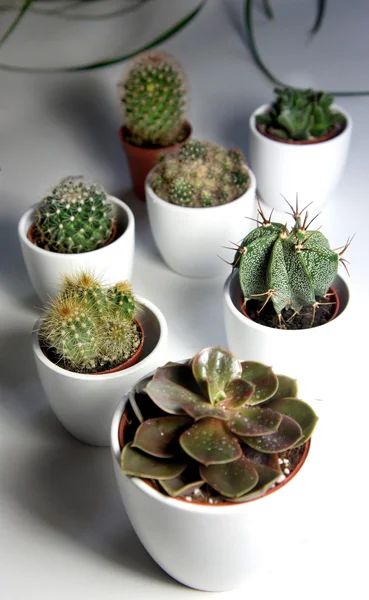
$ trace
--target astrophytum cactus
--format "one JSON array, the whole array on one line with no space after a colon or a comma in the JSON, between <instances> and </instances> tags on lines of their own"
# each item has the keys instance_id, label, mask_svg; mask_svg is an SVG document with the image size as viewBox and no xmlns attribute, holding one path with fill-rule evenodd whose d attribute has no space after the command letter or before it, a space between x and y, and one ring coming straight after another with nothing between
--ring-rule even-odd
<instances>
[{"instance_id":1,"label":"astrophytum cactus","mask_svg":"<svg viewBox=\"0 0 369 600\"><path fill-rule=\"evenodd\" d=\"M36 245L46 250L61 253L79 253L91 251L104 246L112 238L114 222L111 205L108 201L106 192L100 187L95 184L88 183L79 177L68 177L60 182L37 206L32 231L33 238Z\"/></svg>"},{"instance_id":2,"label":"astrophytum cactus","mask_svg":"<svg viewBox=\"0 0 369 600\"><path fill-rule=\"evenodd\" d=\"M147 51L137 56L132 65L118 86L124 111L124 118L128 141L134 145L148 147L166 147L181 141L181 133L183 133L187 91L184 74L180 65L170 54L160 51Z\"/></svg>"},{"instance_id":3,"label":"astrophytum cactus","mask_svg":"<svg viewBox=\"0 0 369 600\"><path fill-rule=\"evenodd\" d=\"M150 182L154 192L164 200L174 204L191 207L210 207L227 203L241 196L247 189L250 183L250 178L243 153L235 148L228 150L214 143L196 140L189 140L184 143L179 150L163 155L153 173Z\"/></svg>"},{"instance_id":4,"label":"astrophytum cactus","mask_svg":"<svg viewBox=\"0 0 369 600\"><path fill-rule=\"evenodd\" d=\"M320 231L308 229L315 217L308 223L308 214L305 209L299 212L297 200L295 209L290 205L294 222L293 227L289 230L286 225L274 222L266 218L259 203L259 226L250 232L238 246L233 263L233 268L238 268L239 282L246 303L250 299L262 302L261 310L270 300L278 317L279 325L283 325L281 314L284 309L291 309L298 314L303 307L311 306L314 310L319 304L319 299L326 295L337 273L339 262L346 263L342 256L349 244L349 240L340 252L331 249L327 239Z\"/></svg>"},{"instance_id":5,"label":"astrophytum cactus","mask_svg":"<svg viewBox=\"0 0 369 600\"><path fill-rule=\"evenodd\" d=\"M316 91L311 89L301 90L289 87L275 89L276 99L265 113L256 116L256 122L266 133L283 141L287 140L302 141L315 141L335 131L335 125L340 124L340 131L346 122L344 116L332 109L333 97L321 91Z\"/></svg>"},{"instance_id":6,"label":"astrophytum cactus","mask_svg":"<svg viewBox=\"0 0 369 600\"><path fill-rule=\"evenodd\" d=\"M295 380L282 375L275 375L271 368L257 362L241 362L229 352L215 347L202 349L187 363L171 363L159 368L129 393L129 402L121 461L122 470L125 474L152 480L168 495L213 502L244 502L260 496L286 477L286 469L280 465L288 464L286 456L298 454L312 434L317 418L310 406L297 398L297 385Z\"/></svg>"},{"instance_id":7,"label":"astrophytum cactus","mask_svg":"<svg viewBox=\"0 0 369 600\"><path fill-rule=\"evenodd\" d=\"M41 345L57 364L66 369L75 372L89 373L107 370L122 364L135 354L141 343L141 335L137 322L134 318L135 308L135 300L130 283L121 282L112 287L104 287L93 275L84 272L74 277L65 277L61 292L46 309L39 332Z\"/></svg>"}]
</instances>

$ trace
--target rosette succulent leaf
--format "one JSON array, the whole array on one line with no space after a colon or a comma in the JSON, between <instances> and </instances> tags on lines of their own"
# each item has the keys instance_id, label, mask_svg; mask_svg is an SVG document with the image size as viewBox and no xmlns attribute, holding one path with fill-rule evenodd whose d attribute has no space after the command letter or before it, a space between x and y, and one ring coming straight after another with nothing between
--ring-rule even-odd
<instances>
[{"instance_id":1,"label":"rosette succulent leaf","mask_svg":"<svg viewBox=\"0 0 369 600\"><path fill-rule=\"evenodd\" d=\"M296 201L296 209L291 206L294 223L290 229L280 223L272 222L266 218L259 203L259 225L246 236L238 247L233 262L233 267L238 269L239 280L245 303L251 299L259 301L263 308L270 300L278 317L280 326L284 325L281 316L282 310L291 308L295 313L299 313L303 307L311 306L314 310L319 304L318 299L326 295L337 273L339 262L346 263L341 254L348 248L349 241L340 253L331 249L327 239L319 230L310 230L309 226L314 219L308 223L308 214L305 210L300 213Z\"/></svg>"},{"instance_id":2,"label":"rosette succulent leaf","mask_svg":"<svg viewBox=\"0 0 369 600\"><path fill-rule=\"evenodd\" d=\"M332 109L333 97L321 91L316 91L311 89L301 90L289 87L275 89L276 99L265 113L256 116L256 124L263 127L265 132L281 140L305 141L306 140L315 141L334 132L335 125L339 124L338 132L345 126L345 119L343 115Z\"/></svg>"},{"instance_id":3,"label":"rosette succulent leaf","mask_svg":"<svg viewBox=\"0 0 369 600\"><path fill-rule=\"evenodd\" d=\"M87 272L82 272L74 276L65 276L59 293L46 308L39 333L41 345L46 351L60 366L70 371L86 373L103 371L117 366L123 363L135 353L141 342L141 333L134 317L136 305L131 286L128 282L120 282L111 287L104 286L95 276Z\"/></svg>"},{"instance_id":4,"label":"rosette succulent leaf","mask_svg":"<svg viewBox=\"0 0 369 600\"><path fill-rule=\"evenodd\" d=\"M151 185L156 194L168 202L182 206L195 207L210 207L224 204L236 199L246 191L250 184L250 178L243 153L239 149L235 148L228 150L214 143L193 139L184 142L179 150L162 155L156 168L151 176Z\"/></svg>"},{"instance_id":5,"label":"rosette succulent leaf","mask_svg":"<svg viewBox=\"0 0 369 600\"><path fill-rule=\"evenodd\" d=\"M123 106L125 123L129 140L133 145L149 147L166 147L181 141L181 134L184 138L184 115L187 103L187 89L184 73L179 63L170 54L160 51L147 51L137 56L119 84L120 98Z\"/></svg>"},{"instance_id":6,"label":"rosette succulent leaf","mask_svg":"<svg viewBox=\"0 0 369 600\"><path fill-rule=\"evenodd\" d=\"M69 177L64 179L38 204L32 230L34 241L37 246L49 251L61 253L80 253L95 250L107 244L113 233L114 222L111 204L107 201L107 194L103 189L95 184L91 184L78 177Z\"/></svg>"},{"instance_id":7,"label":"rosette succulent leaf","mask_svg":"<svg viewBox=\"0 0 369 600\"><path fill-rule=\"evenodd\" d=\"M213 501L246 501L265 492L284 478L278 455L287 451L296 452L310 438L318 418L310 406L298 398L296 381L285 376L275 375L270 367L251 361L238 361L230 352L211 346L202 350L186 363L171 363L159 368L129 395L131 413L128 417L121 459L122 471L128 475L150 479L157 482L161 490L171 496L197 497L205 484Z\"/></svg>"}]
</instances>

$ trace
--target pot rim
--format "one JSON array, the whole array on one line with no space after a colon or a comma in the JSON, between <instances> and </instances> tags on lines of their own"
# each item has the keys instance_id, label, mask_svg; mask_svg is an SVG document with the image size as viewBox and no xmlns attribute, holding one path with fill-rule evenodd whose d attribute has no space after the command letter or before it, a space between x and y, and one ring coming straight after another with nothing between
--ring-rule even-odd
<instances>
[{"instance_id":1,"label":"pot rim","mask_svg":"<svg viewBox=\"0 0 369 600\"><path fill-rule=\"evenodd\" d=\"M254 136L261 140L268 142L271 144L282 144L289 147L299 149L304 148L306 153L306 148L311 148L319 144L323 144L327 146L334 143L337 139L341 138L343 134L349 135L351 134L353 123L351 116L341 106L336 103L332 104L332 109L336 112L342 113L346 120L346 125L342 131L333 137L323 141L306 144L295 144L287 143L282 140L276 140L269 137L260 132L257 128L255 118L256 116L265 112L271 107L271 102L260 106L253 111L249 119L249 127Z\"/></svg>"},{"instance_id":2,"label":"pot rim","mask_svg":"<svg viewBox=\"0 0 369 600\"><path fill-rule=\"evenodd\" d=\"M156 166L151 169L145 180L145 186L146 198L149 196L148 191L153 197L155 202L159 204L163 207L165 206L167 210L181 214L187 214L199 215L199 210L203 214L213 214L217 211L223 210L224 212L230 206L243 201L247 195L255 194L256 188L256 178L253 172L247 163L243 165L247 168L250 178L250 184L243 194L230 202L220 205L209 207L186 207L173 204L165 200L158 196L151 186L150 181L151 175L156 168Z\"/></svg>"},{"instance_id":3,"label":"pot rim","mask_svg":"<svg viewBox=\"0 0 369 600\"><path fill-rule=\"evenodd\" d=\"M47 367L58 374L71 379L90 381L97 381L113 379L121 377L128 373L133 373L143 367L149 360L153 352L155 352L161 344L166 339L168 327L166 320L162 312L150 301L140 296L135 296L137 302L138 308L142 307L147 309L155 316L158 321L160 330L159 336L156 345L150 354L133 365L121 370L108 373L78 373L67 370L55 364L45 355L40 346L38 332L42 320L42 316L37 320L32 331L32 346L35 356Z\"/></svg>"},{"instance_id":4,"label":"pot rim","mask_svg":"<svg viewBox=\"0 0 369 600\"><path fill-rule=\"evenodd\" d=\"M33 215L38 203L35 203L25 211L21 217L18 224L18 234L23 243L31 250L38 253L50 256L54 255L58 256L61 260L69 261L73 260L73 257L80 257L85 255L104 251L122 238L127 233L131 230L134 230L134 216L132 211L126 203L119 199L111 195L107 195L107 199L117 208L118 214L119 211L124 212L127 217L127 224L125 229L121 234L116 236L111 242L97 249L81 253L65 253L51 252L39 247L30 240L28 236L28 232L33 223Z\"/></svg>"},{"instance_id":5,"label":"pot rim","mask_svg":"<svg viewBox=\"0 0 369 600\"><path fill-rule=\"evenodd\" d=\"M342 316L350 302L350 288L348 282L348 278L343 274L337 274L336 278L341 278L347 289L348 295L347 303L340 305L339 313L335 318L321 326L313 328L293 330L294 329L286 330L278 329L266 326L255 322L251 319L242 314L241 310L236 306L232 299L230 292L231 285L236 278L238 278L238 270L236 269L226 279L223 290L224 301L229 311L236 317L240 324L240 326L246 325L251 328L263 333L268 332L271 336L290 335L290 337L299 335L300 336L316 335L316 330L318 330L322 327L326 328L329 327L336 326L337 320ZM337 284L331 283L337 293L341 303L340 293Z\"/></svg>"}]
</instances>

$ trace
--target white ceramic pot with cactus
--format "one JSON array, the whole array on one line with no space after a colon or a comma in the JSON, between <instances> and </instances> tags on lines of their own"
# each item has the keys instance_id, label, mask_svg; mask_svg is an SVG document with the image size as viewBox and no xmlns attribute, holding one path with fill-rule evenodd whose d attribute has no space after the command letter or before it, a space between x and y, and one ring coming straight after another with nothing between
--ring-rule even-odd
<instances>
[{"instance_id":1,"label":"white ceramic pot with cactus","mask_svg":"<svg viewBox=\"0 0 369 600\"><path fill-rule=\"evenodd\" d=\"M266 572L278 557L298 546L306 534L309 518L300 519L301 503L308 501L308 496L315 493L309 480L308 461L305 465L317 417L310 406L297 398L297 382L287 376L275 375L270 367L253 362L240 362L230 353L219 348L204 348L189 361L167 364L137 383L120 403L113 418L111 433L111 449L115 474L126 512L141 542L156 562L171 576L189 587L207 591L226 591L244 584L256 572Z\"/></svg>"},{"instance_id":2,"label":"white ceramic pot with cactus","mask_svg":"<svg viewBox=\"0 0 369 600\"><path fill-rule=\"evenodd\" d=\"M85 273L77 278L66 278L63 290L47 309L45 315L36 323L32 336L33 351L39 376L52 410L63 425L73 436L88 444L102 446L109 445L109 434L112 417L118 401L134 382L162 362L165 357L167 337L167 326L164 316L154 304L143 298L134 296L128 282L121 282L111 287L101 285L99 281Z\"/></svg>"},{"instance_id":3,"label":"white ceramic pot with cactus","mask_svg":"<svg viewBox=\"0 0 369 600\"><path fill-rule=\"evenodd\" d=\"M255 110L249 119L250 141L250 163L257 179L258 192L263 202L279 211L284 211L284 198L294 198L297 193L302 205L308 204L313 199L316 208L325 203L340 181L348 156L352 131L352 120L349 114L340 106L332 104L333 98L324 93L311 90L286 89L277 89L277 99L270 105L264 105Z\"/></svg>"},{"instance_id":4,"label":"white ceramic pot with cactus","mask_svg":"<svg viewBox=\"0 0 369 600\"><path fill-rule=\"evenodd\" d=\"M248 217L254 218L256 214L255 192L256 184L254 175L244 162L244 155L237 149L227 150L213 143L189 140L177 152L165 155L156 167L149 174L146 181L146 196L149 222L156 245L163 259L170 268L183 276L201 278L226 276L227 266L222 258L227 252L223 249L232 242L236 244L241 240L246 228L252 228Z\"/></svg>"},{"instance_id":5,"label":"white ceramic pot with cactus","mask_svg":"<svg viewBox=\"0 0 369 600\"><path fill-rule=\"evenodd\" d=\"M43 303L49 301L58 291L62 275L75 274L83 270L94 271L98 277L104 274L106 283L112 283L131 278L133 266L135 235L134 215L129 207L118 199L108 195L100 186L88 183L79 178L70 177L63 180L40 202L26 211L19 221L18 234L27 271L35 291Z\"/></svg>"},{"instance_id":6,"label":"white ceramic pot with cactus","mask_svg":"<svg viewBox=\"0 0 369 600\"><path fill-rule=\"evenodd\" d=\"M232 274L227 278L224 289L224 312L226 333L229 349L243 359L253 359L271 365L276 372L288 371L290 375L298 379L303 396L309 401L316 397L317 391L328 397L334 395L335 381L339 385L337 378L337 349L342 347L342 341L349 333L350 324L349 315L350 290L347 277L338 273L338 265L345 262L343 255L349 242L338 251L332 250L326 237L319 231L310 229L308 221L297 209L293 210L294 226L290 229L285 225L267 220L260 207L260 225L246 236L235 255Z\"/></svg>"}]
</instances>

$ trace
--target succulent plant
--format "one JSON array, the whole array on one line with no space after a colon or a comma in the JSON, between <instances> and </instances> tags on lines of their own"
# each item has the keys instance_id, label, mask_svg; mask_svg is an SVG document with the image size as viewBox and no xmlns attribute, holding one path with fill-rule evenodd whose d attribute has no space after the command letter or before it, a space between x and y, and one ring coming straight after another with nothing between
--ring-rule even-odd
<instances>
[{"instance_id":1,"label":"succulent plant","mask_svg":"<svg viewBox=\"0 0 369 600\"><path fill-rule=\"evenodd\" d=\"M184 132L184 117L187 101L187 91L184 74L179 63L169 53L154 51L148 51L139 55L133 62L130 68L119 85L121 100L124 110L125 125L128 133L128 141L136 146L155 147L166 147L181 141L188 132Z\"/></svg>"},{"instance_id":2,"label":"succulent plant","mask_svg":"<svg viewBox=\"0 0 369 600\"><path fill-rule=\"evenodd\" d=\"M290 463L283 456L301 456L303 447L310 437L317 421L317 416L308 404L297 398L297 381L283 375L275 375L271 368L260 363L248 361L241 362L230 352L211 346L202 350L186 363L168 363L138 385L128 396L133 417L128 416L121 459L122 470L125 474L154 480L166 494L191 499L207 499L211 502L227 501L243 502L262 495L284 479L290 469L282 466Z\"/></svg>"},{"instance_id":3,"label":"succulent plant","mask_svg":"<svg viewBox=\"0 0 369 600\"><path fill-rule=\"evenodd\" d=\"M297 199L295 209L291 206L294 223L291 229L281 223L273 222L265 216L259 203L258 213L261 218L257 227L248 234L237 248L232 267L238 269L239 280L245 303L251 299L261 302L262 306L259 312L271 301L280 327L286 326L281 314L284 309L292 309L296 314L308 306L313 307L313 315L319 303L318 299L326 295L337 273L339 262L346 266L342 255L349 245L350 239L339 253L331 249L327 239L319 230L309 230L310 226L315 217L308 223L308 214L306 208L299 212Z\"/></svg>"},{"instance_id":4,"label":"succulent plant","mask_svg":"<svg viewBox=\"0 0 369 600\"><path fill-rule=\"evenodd\" d=\"M228 150L214 143L192 139L185 142L179 150L161 156L158 164L151 177L151 185L156 194L168 202L182 206L195 207L209 207L227 203L237 198L245 192L249 185L250 179L243 154L239 149L235 148Z\"/></svg>"},{"instance_id":5,"label":"succulent plant","mask_svg":"<svg viewBox=\"0 0 369 600\"><path fill-rule=\"evenodd\" d=\"M94 250L106 244L112 236L114 223L111 206L108 201L106 192L95 184L91 184L85 181L80 177L66 177L38 204L34 221L32 234L36 245L46 250L61 253L80 253Z\"/></svg>"},{"instance_id":6,"label":"succulent plant","mask_svg":"<svg viewBox=\"0 0 369 600\"><path fill-rule=\"evenodd\" d=\"M293 140L297 141L308 140L318 140L333 131L336 124L340 123L344 126L345 120L343 115L332 110L331 106L334 101L334 97L321 91L316 91L311 89L301 90L289 87L275 89L276 99L265 113L256 116L256 123L264 128L265 132L282 140Z\"/></svg>"},{"instance_id":7,"label":"succulent plant","mask_svg":"<svg viewBox=\"0 0 369 600\"><path fill-rule=\"evenodd\" d=\"M74 372L97 372L116 367L130 358L137 350L141 341L141 335L134 317L135 309L135 300L130 283L120 282L111 287L104 287L99 280L87 272L82 272L74 277L65 277L60 294L52 300L42 321L39 333L41 344L60 366Z\"/></svg>"}]
</instances>

